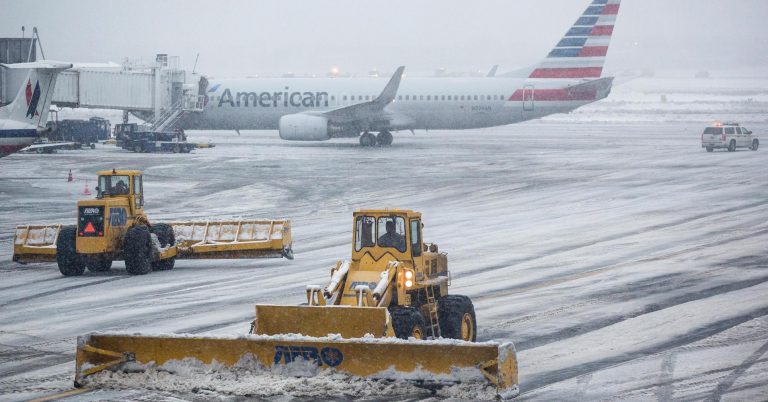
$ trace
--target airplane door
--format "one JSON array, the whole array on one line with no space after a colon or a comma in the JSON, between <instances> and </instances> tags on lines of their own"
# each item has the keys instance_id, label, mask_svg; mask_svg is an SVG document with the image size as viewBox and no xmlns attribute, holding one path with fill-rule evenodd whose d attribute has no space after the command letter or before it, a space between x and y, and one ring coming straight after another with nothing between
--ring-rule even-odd
<instances>
[{"instance_id":1,"label":"airplane door","mask_svg":"<svg viewBox=\"0 0 768 402\"><path fill-rule=\"evenodd\" d=\"M532 112L534 109L534 94L535 90L533 85L525 85L523 91L523 112Z\"/></svg>"}]
</instances>

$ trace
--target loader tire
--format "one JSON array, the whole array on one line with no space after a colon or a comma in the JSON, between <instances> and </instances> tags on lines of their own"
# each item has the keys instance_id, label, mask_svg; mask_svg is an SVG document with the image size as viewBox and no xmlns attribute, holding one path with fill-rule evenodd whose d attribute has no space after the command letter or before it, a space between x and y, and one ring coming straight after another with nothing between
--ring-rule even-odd
<instances>
[{"instance_id":1,"label":"loader tire","mask_svg":"<svg viewBox=\"0 0 768 402\"><path fill-rule=\"evenodd\" d=\"M474 342L476 340L477 330L476 317L473 304L470 298L466 296L456 295L448 295L438 299L438 318L442 337L446 338L457 339Z\"/></svg>"},{"instance_id":2,"label":"loader tire","mask_svg":"<svg viewBox=\"0 0 768 402\"><path fill-rule=\"evenodd\" d=\"M110 270L112 265L112 260L106 256L98 255L87 257L86 262L86 266L90 272L105 272Z\"/></svg>"},{"instance_id":3,"label":"loader tire","mask_svg":"<svg viewBox=\"0 0 768 402\"><path fill-rule=\"evenodd\" d=\"M153 225L150 230L150 232L156 235L162 248L175 245L175 237L173 229L170 225L159 223ZM173 269L175 262L175 257L165 259L152 262L151 265L153 271L161 271Z\"/></svg>"},{"instance_id":4,"label":"loader tire","mask_svg":"<svg viewBox=\"0 0 768 402\"><path fill-rule=\"evenodd\" d=\"M77 228L74 226L63 226L60 230L56 243L56 256L57 264L62 275L67 276L78 276L83 274L86 264L84 256L77 254L76 245Z\"/></svg>"},{"instance_id":5,"label":"loader tire","mask_svg":"<svg viewBox=\"0 0 768 402\"><path fill-rule=\"evenodd\" d=\"M394 330L396 337L403 339L408 339L411 337L418 339L426 339L426 334L424 317L418 309L411 307L396 307L390 311Z\"/></svg>"},{"instance_id":6,"label":"loader tire","mask_svg":"<svg viewBox=\"0 0 768 402\"><path fill-rule=\"evenodd\" d=\"M151 272L151 260L152 252L151 237L149 229L143 225L138 225L128 229L124 238L123 253L127 272L132 275L142 275Z\"/></svg>"}]
</instances>

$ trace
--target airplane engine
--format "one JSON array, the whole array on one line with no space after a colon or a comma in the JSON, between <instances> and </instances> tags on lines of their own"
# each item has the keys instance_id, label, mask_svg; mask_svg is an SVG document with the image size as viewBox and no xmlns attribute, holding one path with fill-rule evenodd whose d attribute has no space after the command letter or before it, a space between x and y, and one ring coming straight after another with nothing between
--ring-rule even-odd
<instances>
[{"instance_id":1,"label":"airplane engine","mask_svg":"<svg viewBox=\"0 0 768 402\"><path fill-rule=\"evenodd\" d=\"M320 116L315 116L303 114L293 114L282 116L279 121L279 135L283 140L304 141L321 141L330 139L329 126L327 118Z\"/></svg>"}]
</instances>

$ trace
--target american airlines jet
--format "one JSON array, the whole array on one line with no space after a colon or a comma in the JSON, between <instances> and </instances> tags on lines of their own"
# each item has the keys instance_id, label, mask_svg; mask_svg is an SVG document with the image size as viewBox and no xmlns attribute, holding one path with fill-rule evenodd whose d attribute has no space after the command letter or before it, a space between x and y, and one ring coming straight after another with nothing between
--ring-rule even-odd
<instances>
[{"instance_id":1,"label":"american airlines jet","mask_svg":"<svg viewBox=\"0 0 768 402\"><path fill-rule=\"evenodd\" d=\"M569 112L579 107L607 97L611 90L613 77L600 78L619 9L621 0L594 0L547 57L526 74L516 77L472 78L403 78L404 67L399 67L385 86L380 79L299 78L253 79L212 81L208 83L205 109L202 113L188 115L179 123L184 128L207 129L278 129L282 140L319 141L343 137L358 137L362 146L390 145L393 140L392 131L424 129L466 129L499 126L539 118L550 114Z\"/></svg>"},{"instance_id":2,"label":"american airlines jet","mask_svg":"<svg viewBox=\"0 0 768 402\"><path fill-rule=\"evenodd\" d=\"M28 69L29 72L13 102L0 109L0 157L6 156L32 144L46 128L45 127L56 79L59 72L72 67L72 64L47 61L12 64L0 64L0 67L16 69Z\"/></svg>"}]
</instances>

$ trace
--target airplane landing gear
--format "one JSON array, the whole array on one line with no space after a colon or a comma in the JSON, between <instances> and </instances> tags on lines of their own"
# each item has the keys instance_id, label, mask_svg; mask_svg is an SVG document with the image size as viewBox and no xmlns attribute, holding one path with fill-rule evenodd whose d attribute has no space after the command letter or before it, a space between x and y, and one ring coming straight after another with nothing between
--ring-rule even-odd
<instances>
[{"instance_id":1,"label":"airplane landing gear","mask_svg":"<svg viewBox=\"0 0 768 402\"><path fill-rule=\"evenodd\" d=\"M368 147L375 146L377 141L376 140L376 136L368 132L365 132L360 136L359 141L361 146Z\"/></svg>"},{"instance_id":2,"label":"airplane landing gear","mask_svg":"<svg viewBox=\"0 0 768 402\"><path fill-rule=\"evenodd\" d=\"M391 133L388 131L381 131L376 137L376 142L381 146L387 146L391 145L393 141L393 137Z\"/></svg>"}]
</instances>

